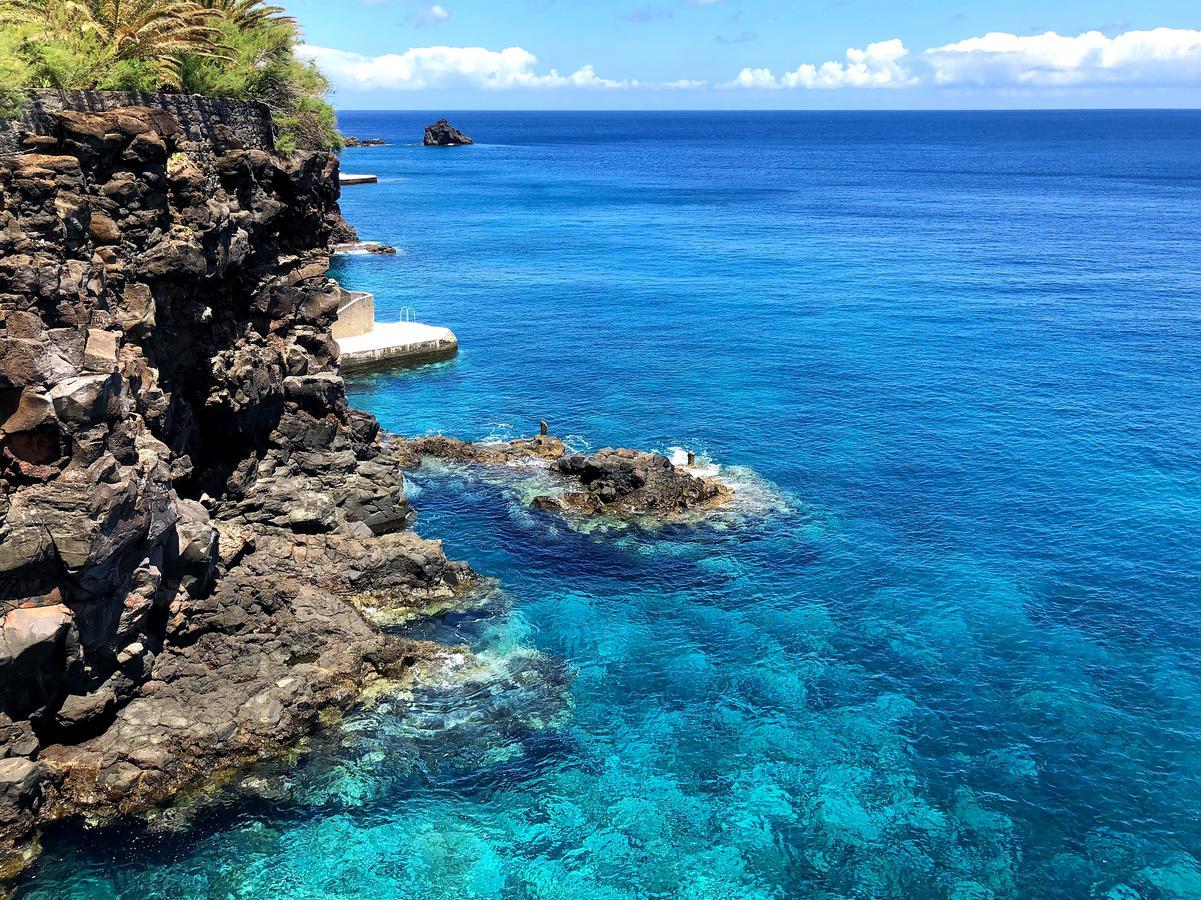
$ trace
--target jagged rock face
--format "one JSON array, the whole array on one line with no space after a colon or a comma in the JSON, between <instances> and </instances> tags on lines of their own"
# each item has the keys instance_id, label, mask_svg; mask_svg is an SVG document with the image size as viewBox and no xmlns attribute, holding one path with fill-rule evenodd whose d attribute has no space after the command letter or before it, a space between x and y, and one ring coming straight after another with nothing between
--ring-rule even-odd
<instances>
[{"instance_id":1,"label":"jagged rock face","mask_svg":"<svg viewBox=\"0 0 1201 900\"><path fill-rule=\"evenodd\" d=\"M569 492L561 497L536 497L534 503L549 510L634 519L648 517L669 520L694 512L716 508L733 499L733 490L715 479L698 476L674 464L665 456L626 449L607 448L590 455L572 454L557 460L553 467L556 472L578 483L582 489Z\"/></svg>"},{"instance_id":2,"label":"jagged rock face","mask_svg":"<svg viewBox=\"0 0 1201 900\"><path fill-rule=\"evenodd\" d=\"M473 140L453 126L445 119L440 119L434 124L425 127L424 146L457 146L474 144Z\"/></svg>"},{"instance_id":3,"label":"jagged rock face","mask_svg":"<svg viewBox=\"0 0 1201 900\"><path fill-rule=\"evenodd\" d=\"M407 440L394 437L391 450L405 468L418 467L425 456L471 465L504 466L533 462L548 465L551 472L574 488L558 496L545 495L534 498L533 504L550 511L586 516L604 516L611 519L672 521L723 506L735 497L732 488L715 479L698 475L659 454L631 450L606 448L589 455L569 452L561 440L548 434L505 442L473 443L440 435Z\"/></svg>"},{"instance_id":4,"label":"jagged rock face","mask_svg":"<svg viewBox=\"0 0 1201 900\"><path fill-rule=\"evenodd\" d=\"M381 583L410 602L470 585L471 570L446 561L438 544L394 536L411 518L398 466L381 444L374 418L349 410L330 332L339 293L327 276L329 239L338 222L337 158L321 152L280 156L241 145L215 125L214 150L178 152L176 121L162 110L132 107L100 113L57 112L54 133L36 137L36 153L0 157L0 850L27 851L30 831L42 821L83 812L96 819L144 809L223 767L277 751L312 726L322 709L349 705L367 682L396 675L423 648L377 632L347 600L356 590L344 571L396 571Z\"/></svg>"}]
</instances>

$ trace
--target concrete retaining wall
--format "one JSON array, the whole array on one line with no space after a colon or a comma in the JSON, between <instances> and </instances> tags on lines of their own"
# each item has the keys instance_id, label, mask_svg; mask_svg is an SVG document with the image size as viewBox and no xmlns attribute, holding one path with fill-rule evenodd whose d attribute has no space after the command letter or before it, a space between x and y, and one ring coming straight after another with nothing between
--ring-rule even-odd
<instances>
[{"instance_id":1,"label":"concrete retaining wall","mask_svg":"<svg viewBox=\"0 0 1201 900\"><path fill-rule=\"evenodd\" d=\"M61 111L101 112L124 106L145 106L167 110L179 121L182 142L222 150L235 143L250 148L273 150L275 137L270 111L265 104L225 98L159 93L37 90L31 92L21 113L14 118L0 119L0 154L21 151L26 135L51 135L54 127L53 113Z\"/></svg>"},{"instance_id":2,"label":"concrete retaining wall","mask_svg":"<svg viewBox=\"0 0 1201 900\"><path fill-rule=\"evenodd\" d=\"M458 338L447 328L412 322L376 323L375 328L363 335L337 340L340 351L340 369L344 371L387 365L408 365L452 357L458 352Z\"/></svg>"},{"instance_id":3,"label":"concrete retaining wall","mask_svg":"<svg viewBox=\"0 0 1201 900\"><path fill-rule=\"evenodd\" d=\"M374 310L374 298L372 294L364 292L344 292L337 319L331 328L332 336L336 339L340 339L362 335L371 331L375 325Z\"/></svg>"}]
</instances>

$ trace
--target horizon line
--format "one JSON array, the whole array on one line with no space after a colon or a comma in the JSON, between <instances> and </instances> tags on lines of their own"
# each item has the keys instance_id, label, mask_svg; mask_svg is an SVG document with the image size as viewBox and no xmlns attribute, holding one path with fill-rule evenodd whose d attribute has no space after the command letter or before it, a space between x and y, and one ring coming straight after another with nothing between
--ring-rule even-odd
<instances>
[{"instance_id":1,"label":"horizon line","mask_svg":"<svg viewBox=\"0 0 1201 900\"><path fill-rule=\"evenodd\" d=\"M764 107L742 108L557 108L550 107L476 108L359 108L335 107L335 112L380 112L403 113L520 113L543 112L568 113L635 113L680 114L712 113L729 114L766 112L775 113L899 113L990 113L1013 112L1050 113L1081 112L1182 112L1201 113L1201 106L1189 107L1161 106L1131 107L1007 107L917 108L902 109L892 108L845 108L841 109Z\"/></svg>"}]
</instances>

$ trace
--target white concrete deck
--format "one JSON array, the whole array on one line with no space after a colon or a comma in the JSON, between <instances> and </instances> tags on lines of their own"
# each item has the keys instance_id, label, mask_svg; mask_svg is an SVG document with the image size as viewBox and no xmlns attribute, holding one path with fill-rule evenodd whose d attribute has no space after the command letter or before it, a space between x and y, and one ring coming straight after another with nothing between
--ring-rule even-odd
<instances>
[{"instance_id":1,"label":"white concrete deck","mask_svg":"<svg viewBox=\"0 0 1201 900\"><path fill-rule=\"evenodd\" d=\"M458 351L458 340L450 329L416 322L382 323L377 322L372 330L363 334L337 339L341 354L340 363L342 369L362 368L389 363L405 363L427 361L452 356Z\"/></svg>"},{"instance_id":2,"label":"white concrete deck","mask_svg":"<svg viewBox=\"0 0 1201 900\"><path fill-rule=\"evenodd\" d=\"M353 185L374 183L378 182L378 176L371 174L339 173L339 183L342 185Z\"/></svg>"}]
</instances>

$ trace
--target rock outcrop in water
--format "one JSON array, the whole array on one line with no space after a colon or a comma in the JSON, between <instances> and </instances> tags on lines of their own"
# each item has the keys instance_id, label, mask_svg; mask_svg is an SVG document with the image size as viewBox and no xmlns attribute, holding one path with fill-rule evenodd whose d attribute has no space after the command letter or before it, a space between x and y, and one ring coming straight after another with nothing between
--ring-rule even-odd
<instances>
[{"instance_id":1,"label":"rock outcrop in water","mask_svg":"<svg viewBox=\"0 0 1201 900\"><path fill-rule=\"evenodd\" d=\"M398 251L395 246L373 241L355 241L346 243L338 242L332 243L331 252L335 254L345 254L356 255L363 254L386 255L397 255Z\"/></svg>"},{"instance_id":2,"label":"rock outcrop in water","mask_svg":"<svg viewBox=\"0 0 1201 900\"><path fill-rule=\"evenodd\" d=\"M45 131L27 138L35 153L0 156L0 855L10 866L31 857L38 826L71 815L98 821L142 811L250 760L282 752L330 712L349 707L369 684L395 677L432 648L380 633L350 601L365 590L415 607L467 589L475 579L467 565L446 560L439 545L404 531L411 518L398 459L379 441L375 419L349 409L330 330L340 295L327 276L329 239L339 221L337 159L328 153L274 154L213 125L211 146L183 140L175 118L161 109L132 107L93 113L58 111Z\"/></svg>"},{"instance_id":3,"label":"rock outcrop in water","mask_svg":"<svg viewBox=\"0 0 1201 900\"><path fill-rule=\"evenodd\" d=\"M541 461L549 464L567 455L567 448L559 438L545 435L503 442L469 442L450 437L432 435L414 439L392 438L390 444L397 458L405 468L415 468L419 466L423 457L432 457L470 465L486 465L491 466L510 465L527 460Z\"/></svg>"},{"instance_id":4,"label":"rock outcrop in water","mask_svg":"<svg viewBox=\"0 0 1201 900\"><path fill-rule=\"evenodd\" d=\"M363 139L353 136L347 136L343 138L344 146L348 148L365 148L385 146L385 142L381 139L377 138L371 138Z\"/></svg>"},{"instance_id":5,"label":"rock outcrop in water","mask_svg":"<svg viewBox=\"0 0 1201 900\"><path fill-rule=\"evenodd\" d=\"M668 520L690 513L717 508L732 499L734 491L717 480L696 475L674 464L662 455L631 450L606 448L593 454L572 454L561 458L552 465L555 472L579 484L582 489L571 491L561 496L545 496L534 499L535 504L547 509L592 516L601 515L625 519L649 517Z\"/></svg>"},{"instance_id":6,"label":"rock outcrop in water","mask_svg":"<svg viewBox=\"0 0 1201 900\"><path fill-rule=\"evenodd\" d=\"M441 119L425 128L424 141L424 146L458 146L475 144L473 140L453 126L445 119Z\"/></svg>"},{"instance_id":7,"label":"rock outcrop in water","mask_svg":"<svg viewBox=\"0 0 1201 900\"><path fill-rule=\"evenodd\" d=\"M704 477L672 463L666 456L627 449L604 449L592 454L570 453L560 439L544 435L533 438L494 443L471 443L436 435L407 441L394 439L398 459L408 468L420 465L421 457L432 457L470 465L503 466L532 462L543 463L571 489L561 494L539 496L532 501L539 507L557 512L588 516L602 516L615 519L671 521L721 507L733 499L734 490L714 478Z\"/></svg>"}]
</instances>

